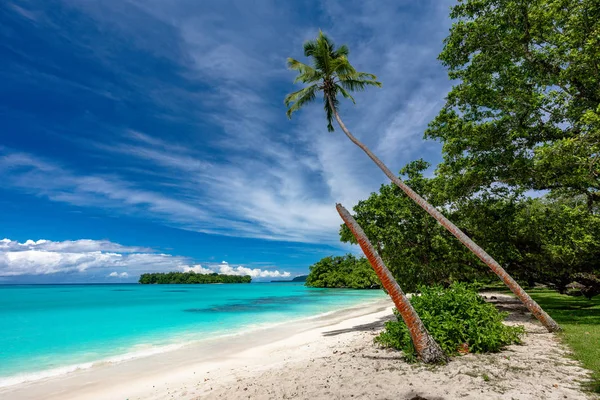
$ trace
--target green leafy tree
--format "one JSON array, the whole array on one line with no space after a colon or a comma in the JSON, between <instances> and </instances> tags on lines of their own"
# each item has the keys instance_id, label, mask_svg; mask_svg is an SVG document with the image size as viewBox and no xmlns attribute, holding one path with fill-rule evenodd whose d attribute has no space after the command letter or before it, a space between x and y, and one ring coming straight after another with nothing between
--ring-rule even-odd
<instances>
[{"instance_id":1,"label":"green leafy tree","mask_svg":"<svg viewBox=\"0 0 600 400\"><path fill-rule=\"evenodd\" d=\"M471 281L477 278L490 278L478 263L476 257L463 246L445 229L420 210L419 206L403 194L397 186L390 184L381 186L379 192L371 194L369 198L358 203L353 209L356 219L402 288L413 293L421 285L449 284L455 281ZM443 195L439 190L435 180L423 177L422 172L429 167L428 163L422 160L410 162L400 173L406 176L406 184L420 193L429 202L439 208L444 208ZM339 238L344 242L356 243L356 240L346 225L342 225ZM447 210L448 215L455 219L458 213Z\"/></svg>"},{"instance_id":2,"label":"green leafy tree","mask_svg":"<svg viewBox=\"0 0 600 400\"><path fill-rule=\"evenodd\" d=\"M536 0L532 1L510 0L465 0L452 7L451 16L455 20L439 58L448 69L450 78L459 81L448 94L445 106L431 123L425 136L442 141L444 161L437 169L448 182L447 191L458 198L500 186L519 190L546 189L563 194L584 195L590 210L600 199L600 5L597 0Z\"/></svg>"},{"instance_id":3,"label":"green leafy tree","mask_svg":"<svg viewBox=\"0 0 600 400\"><path fill-rule=\"evenodd\" d=\"M306 286L312 287L331 288L375 289L381 288L381 284L366 258L362 257L358 258L350 254L343 256L333 256L325 257L309 267L309 274L306 280Z\"/></svg>"},{"instance_id":4,"label":"green leafy tree","mask_svg":"<svg viewBox=\"0 0 600 400\"><path fill-rule=\"evenodd\" d=\"M299 73L295 81L310 85L287 96L284 101L288 109L287 113L288 117L305 105L315 100L318 92L322 92L328 124L328 130L333 131L332 121L334 117L338 124L347 137L367 154L376 165L405 193L443 226L447 229L494 271L511 290L549 331L555 331L560 329L554 320L546 313L541 308L495 260L435 208L415 192L387 168L379 158L372 153L370 149L353 136L344 124L337 110L339 94L355 102L353 98L348 91L363 90L368 86L381 86L374 75L357 71L352 67L347 58L349 51L345 45L337 49L332 41L321 32L315 41L307 41L304 45L304 54L312 59L312 67L291 58L288 59L288 66Z\"/></svg>"},{"instance_id":5,"label":"green leafy tree","mask_svg":"<svg viewBox=\"0 0 600 400\"><path fill-rule=\"evenodd\" d=\"M600 277L600 266L598 262L600 258L600 216L588 213L584 200L577 203L577 199L553 199L543 198L529 200L526 207L522 208L517 216L517 239L521 239L515 247L519 250L525 269L533 276L533 280L553 285L559 292L564 293L568 284L574 281L589 282ZM528 243L526 249L521 243Z\"/></svg>"},{"instance_id":6,"label":"green leafy tree","mask_svg":"<svg viewBox=\"0 0 600 400\"><path fill-rule=\"evenodd\" d=\"M580 291L589 297L597 294L600 275L600 216L588 212L585 197L557 198L550 196L533 199L506 193L502 196L485 193L469 199L450 202L441 188L444 181L438 178L424 178L422 173L429 165L419 160L408 164L400 173L407 176L407 184L419 191L429 202L445 210L461 229L479 243L485 246L513 277L532 286L536 283L543 283L554 287L561 292L565 292L568 284L576 281L585 286ZM421 285L448 284L457 281L489 281L489 275L481 268L474 256L456 242L447 231L418 211L415 204L407 199L395 185L382 185L379 191L354 206L355 217L400 285L408 291L414 291ZM340 239L345 242L357 242L345 224L341 226Z\"/></svg>"},{"instance_id":7,"label":"green leafy tree","mask_svg":"<svg viewBox=\"0 0 600 400\"><path fill-rule=\"evenodd\" d=\"M547 196L535 199L511 196L501 197L483 195L457 203L457 218L464 229L479 242L485 245L515 278L533 285L537 282L553 286L562 293L566 292L567 285L579 279L583 280L582 274L587 274L587 277L600 276L599 266L597 261L600 257L600 215L589 213L585 198L578 196L570 198Z\"/></svg>"}]
</instances>

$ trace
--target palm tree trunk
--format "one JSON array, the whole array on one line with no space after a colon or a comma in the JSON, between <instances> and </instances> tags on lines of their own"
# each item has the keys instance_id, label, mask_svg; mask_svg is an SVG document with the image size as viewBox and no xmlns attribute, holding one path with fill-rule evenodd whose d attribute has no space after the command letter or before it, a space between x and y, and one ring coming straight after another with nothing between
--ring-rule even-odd
<instances>
[{"instance_id":1,"label":"palm tree trunk","mask_svg":"<svg viewBox=\"0 0 600 400\"><path fill-rule=\"evenodd\" d=\"M339 125L349 139L366 153L394 184L395 184L409 197L413 200L429 214L433 217L490 268L523 303L528 309L546 328L550 332L560 331L560 327L520 286L494 259L435 208L410 188L387 168L380 159L371 152L370 149L353 136L344 124L339 115L330 98L328 98L331 107L335 117Z\"/></svg>"},{"instance_id":2,"label":"palm tree trunk","mask_svg":"<svg viewBox=\"0 0 600 400\"><path fill-rule=\"evenodd\" d=\"M337 211L357 240L359 244L379 278L383 286L392 299L405 324L407 325L416 351L420 359L426 363L437 363L446 361L446 358L441 348L429 333L408 299L382 260L369 241L364 232L347 210L340 204L336 204Z\"/></svg>"}]
</instances>

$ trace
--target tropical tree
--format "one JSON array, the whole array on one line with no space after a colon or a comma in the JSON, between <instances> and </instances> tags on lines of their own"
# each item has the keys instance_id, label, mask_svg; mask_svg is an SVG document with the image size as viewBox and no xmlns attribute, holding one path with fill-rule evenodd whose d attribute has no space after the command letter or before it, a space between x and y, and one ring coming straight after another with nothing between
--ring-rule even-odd
<instances>
[{"instance_id":1,"label":"tropical tree","mask_svg":"<svg viewBox=\"0 0 600 400\"><path fill-rule=\"evenodd\" d=\"M381 185L379 192L372 193L367 199L359 201L353 208L353 215L400 286L407 292L416 292L422 286L442 285L446 286L456 281L488 281L493 278L490 269L485 270L477 258L447 231L427 214L395 185L391 183ZM434 206L446 210L447 215L462 229L466 226L460 208L448 207L437 179L424 177L422 173L430 165L421 159L407 164L400 172L403 181ZM345 242L356 243L356 239L344 223L340 230L340 241ZM475 239L471 230L465 230Z\"/></svg>"},{"instance_id":2,"label":"tropical tree","mask_svg":"<svg viewBox=\"0 0 600 400\"><path fill-rule=\"evenodd\" d=\"M375 250L362 229L356 222L349 212L340 204L336 204L337 210L341 217L356 239L379 278L382 284L392 299L398 312L402 318L409 331L415 350L422 361L428 363L438 363L446 360L443 350L428 332L422 321L414 309L411 303L393 277L393 276Z\"/></svg>"},{"instance_id":3,"label":"tropical tree","mask_svg":"<svg viewBox=\"0 0 600 400\"><path fill-rule=\"evenodd\" d=\"M596 281L600 282L600 267L597 262L600 257L600 215L588 212L586 198L582 196L568 197L545 196L538 198L529 198L508 192L493 195L486 193L459 201L447 199L444 176L424 177L422 173L430 165L422 160L415 160L399 171L404 182L447 216L475 241L485 247L517 282L526 282L531 286L537 283L549 285L562 293L566 292L569 284L576 282L580 284L581 293L589 297L599 294ZM492 278L491 271L482 269L478 259L446 230L425 213L394 184L382 184L379 190L353 207L353 215L403 290L411 292L422 286L474 281L487 282ZM340 230L340 241L356 243L355 238L344 223ZM576 289L569 293L579 293Z\"/></svg>"},{"instance_id":4,"label":"tropical tree","mask_svg":"<svg viewBox=\"0 0 600 400\"><path fill-rule=\"evenodd\" d=\"M366 258L362 257L358 258L351 254L343 256L331 256L325 257L309 267L309 275L307 276L305 285L309 287L332 288L374 289L381 289L381 284L376 274Z\"/></svg>"},{"instance_id":5,"label":"tropical tree","mask_svg":"<svg viewBox=\"0 0 600 400\"><path fill-rule=\"evenodd\" d=\"M438 174L443 175L448 185L447 192L458 198L464 198L500 186L514 190L549 190L555 194L584 196L591 213L600 203L600 4L597 0L532 0L465 0L454 3L450 15L454 21L439 58L448 71L449 78L456 82L446 99L446 103L426 132L426 136L441 141L444 160L438 167Z\"/></svg>"},{"instance_id":6,"label":"tropical tree","mask_svg":"<svg viewBox=\"0 0 600 400\"><path fill-rule=\"evenodd\" d=\"M349 48L343 45L336 49L335 45L322 31L315 40L307 41L304 45L304 55L312 59L312 66L288 57L288 68L299 72L294 82L301 82L309 86L286 96L284 103L288 107L287 114L290 119L294 112L316 99L317 93L322 92L328 125L329 132L334 130L332 122L334 118L347 137L367 154L392 182L397 185L400 189L456 237L482 261L492 269L545 327L551 332L561 329L558 325L518 284L495 260L435 208L410 188L401 180L366 146L353 136L343 122L337 110L339 94L355 102L349 91L362 91L368 86L382 87L375 75L363 72L358 72L348 61Z\"/></svg>"}]
</instances>

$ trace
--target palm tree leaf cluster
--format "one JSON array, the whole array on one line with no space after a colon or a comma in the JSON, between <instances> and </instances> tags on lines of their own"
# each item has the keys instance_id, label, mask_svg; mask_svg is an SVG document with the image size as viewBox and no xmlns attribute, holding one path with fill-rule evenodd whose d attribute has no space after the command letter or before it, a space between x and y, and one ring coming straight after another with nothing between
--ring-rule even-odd
<instances>
[{"instance_id":1,"label":"palm tree leaf cluster","mask_svg":"<svg viewBox=\"0 0 600 400\"><path fill-rule=\"evenodd\" d=\"M293 83L301 83L310 85L286 96L284 103L288 107L287 114L288 118L305 105L315 100L318 92L323 92L323 101L328 123L327 127L328 131L333 132L334 109L339 106L338 95L341 95L355 103L354 97L349 92L365 90L367 86L381 87L381 83L377 81L377 77L373 74L356 71L348 60L349 49L345 44L338 48L321 30L317 39L308 41L304 45L304 55L312 59L312 66L303 63L293 58L288 58L287 63L290 69L299 72Z\"/></svg>"}]
</instances>

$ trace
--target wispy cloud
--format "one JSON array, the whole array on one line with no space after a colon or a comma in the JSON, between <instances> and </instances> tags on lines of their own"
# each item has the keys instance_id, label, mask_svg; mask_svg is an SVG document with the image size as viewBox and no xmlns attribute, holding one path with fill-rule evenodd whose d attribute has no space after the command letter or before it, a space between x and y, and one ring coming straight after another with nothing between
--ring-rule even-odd
<instances>
[{"instance_id":1,"label":"wispy cloud","mask_svg":"<svg viewBox=\"0 0 600 400\"><path fill-rule=\"evenodd\" d=\"M29 56L26 78L18 64L9 67L13 78L30 81L54 94L72 91L60 98L70 104L69 117L53 126L42 120L37 126L52 126L52 138L69 150L51 152L22 142L0 150L0 171L5 187L81 208L98 208L111 215L129 215L192 231L263 239L335 244L340 221L333 204L339 201L349 208L385 182L385 178L367 158L338 132L327 134L321 105L308 108L287 122L282 101L284 94L293 90L293 74L285 69L286 56L302 58L301 44L322 28L340 44L350 44L352 62L360 69L377 74L385 87L357 95L359 106L343 105L341 111L353 133L375 150L394 171L420 156L435 162L439 145L420 140L428 121L435 115L450 84L436 58L449 25L447 14L451 1L351 1L331 0L308 7L304 4L257 2L250 13L240 2L133 1L117 0L104 2L60 2L53 9L35 2L13 4L14 24L26 23L47 47L84 68L69 75L60 59L41 53L39 65ZM17 110L21 127L36 119L34 110ZM13 51L22 52L14 41Z\"/></svg>"}]
</instances>

